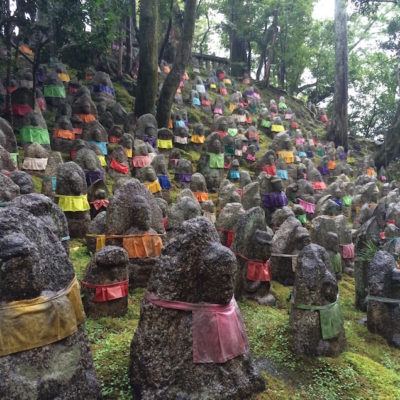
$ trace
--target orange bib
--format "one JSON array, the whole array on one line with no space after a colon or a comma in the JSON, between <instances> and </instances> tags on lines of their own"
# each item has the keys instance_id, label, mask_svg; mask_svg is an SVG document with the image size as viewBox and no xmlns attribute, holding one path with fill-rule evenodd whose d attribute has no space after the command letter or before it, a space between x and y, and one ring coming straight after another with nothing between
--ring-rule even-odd
<instances>
[{"instance_id":1,"label":"orange bib","mask_svg":"<svg viewBox=\"0 0 400 400\"><path fill-rule=\"evenodd\" d=\"M123 247L128 253L129 259L136 258L143 258L156 257L161 254L162 246L162 241L159 236L151 235L147 235L139 236L123 237Z\"/></svg>"}]
</instances>

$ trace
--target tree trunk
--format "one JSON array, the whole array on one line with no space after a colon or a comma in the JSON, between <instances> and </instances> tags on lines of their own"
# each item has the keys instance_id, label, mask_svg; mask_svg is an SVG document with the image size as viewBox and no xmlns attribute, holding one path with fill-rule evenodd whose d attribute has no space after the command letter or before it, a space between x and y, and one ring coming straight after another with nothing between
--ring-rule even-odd
<instances>
[{"instance_id":1,"label":"tree trunk","mask_svg":"<svg viewBox=\"0 0 400 400\"><path fill-rule=\"evenodd\" d=\"M121 20L119 30L119 38L118 43L119 47L118 52L118 57L117 74L118 78L122 78L123 72L123 48L124 50L123 43L123 24Z\"/></svg>"},{"instance_id":2,"label":"tree trunk","mask_svg":"<svg viewBox=\"0 0 400 400\"><path fill-rule=\"evenodd\" d=\"M195 25L196 7L196 0L186 0L184 12L184 24L181 39L174 64L163 85L157 107L157 119L159 127L168 127L173 99L191 56L191 51Z\"/></svg>"},{"instance_id":3,"label":"tree trunk","mask_svg":"<svg viewBox=\"0 0 400 400\"><path fill-rule=\"evenodd\" d=\"M236 77L243 76L243 72L245 71L247 62L246 41L242 38L237 35L236 22L237 24L237 12L236 10L237 0L231 0L231 25L232 27L230 41L231 42L230 49L231 74Z\"/></svg>"},{"instance_id":4,"label":"tree trunk","mask_svg":"<svg viewBox=\"0 0 400 400\"><path fill-rule=\"evenodd\" d=\"M10 123L13 127L13 119L12 106L10 89L11 83L11 67L12 59L11 48L12 50L11 44L13 27L11 21L10 0L7 0L6 12L7 14L5 25L5 37L7 52L7 64L6 87L7 92L6 97L6 106L8 110L10 118Z\"/></svg>"},{"instance_id":5,"label":"tree trunk","mask_svg":"<svg viewBox=\"0 0 400 400\"><path fill-rule=\"evenodd\" d=\"M209 14L207 13L204 15L206 16L207 24L207 29L205 32L199 45L200 54L202 57L203 53L203 47L211 28L210 25Z\"/></svg>"},{"instance_id":6,"label":"tree trunk","mask_svg":"<svg viewBox=\"0 0 400 400\"><path fill-rule=\"evenodd\" d=\"M274 10L273 17L274 15L273 22L273 33L268 55L268 59L267 63L265 67L265 72L264 83L265 87L269 87L269 83L271 66L274 55L274 50L277 36L278 32L278 10Z\"/></svg>"},{"instance_id":7,"label":"tree trunk","mask_svg":"<svg viewBox=\"0 0 400 400\"><path fill-rule=\"evenodd\" d=\"M347 151L348 145L348 53L347 30L347 14L346 12L347 0L335 0L335 77L334 100L333 113L331 126L328 135L328 139L334 141L336 146L342 145Z\"/></svg>"},{"instance_id":8,"label":"tree trunk","mask_svg":"<svg viewBox=\"0 0 400 400\"><path fill-rule=\"evenodd\" d=\"M140 13L139 49L140 47L137 93L135 104L135 115L138 117L147 113L153 113L154 115L158 83L158 57L157 28L156 30L158 14L157 0L147 0L141 2Z\"/></svg>"},{"instance_id":9,"label":"tree trunk","mask_svg":"<svg viewBox=\"0 0 400 400\"><path fill-rule=\"evenodd\" d=\"M261 53L259 63L256 74L256 80L259 81L260 79L261 74L262 70L265 60L265 53L264 48Z\"/></svg>"},{"instance_id":10,"label":"tree trunk","mask_svg":"<svg viewBox=\"0 0 400 400\"><path fill-rule=\"evenodd\" d=\"M252 48L251 43L249 40L247 43L248 50L247 65L247 73L249 74L251 73L252 55Z\"/></svg>"},{"instance_id":11,"label":"tree trunk","mask_svg":"<svg viewBox=\"0 0 400 400\"><path fill-rule=\"evenodd\" d=\"M158 60L159 64L160 64L162 59L163 59L163 55L166 47L168 43L172 27L173 8L174 0L171 0L170 5L170 13L167 30L161 47L160 50Z\"/></svg>"},{"instance_id":12,"label":"tree trunk","mask_svg":"<svg viewBox=\"0 0 400 400\"><path fill-rule=\"evenodd\" d=\"M278 80L280 88L285 89L286 67L286 51L287 31L288 29L287 24L286 26L283 33L281 33L280 38L280 52L281 50L280 59L278 73Z\"/></svg>"},{"instance_id":13,"label":"tree trunk","mask_svg":"<svg viewBox=\"0 0 400 400\"><path fill-rule=\"evenodd\" d=\"M132 18L133 17L129 16L126 19L126 52L125 69L125 73L130 74L131 74L132 70Z\"/></svg>"}]
</instances>

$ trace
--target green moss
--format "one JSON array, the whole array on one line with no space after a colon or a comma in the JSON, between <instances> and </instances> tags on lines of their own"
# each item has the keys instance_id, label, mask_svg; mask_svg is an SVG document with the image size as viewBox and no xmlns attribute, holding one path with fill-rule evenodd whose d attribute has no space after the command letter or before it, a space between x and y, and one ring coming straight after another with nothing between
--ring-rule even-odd
<instances>
[{"instance_id":1,"label":"green moss","mask_svg":"<svg viewBox=\"0 0 400 400\"><path fill-rule=\"evenodd\" d=\"M37 177L32 175L32 177L31 175L33 181L36 193L41 193L42 187L42 178Z\"/></svg>"},{"instance_id":2,"label":"green moss","mask_svg":"<svg viewBox=\"0 0 400 400\"><path fill-rule=\"evenodd\" d=\"M80 280L83 276L86 266L90 260L90 255L83 240L77 239L72 239L70 242L70 259L74 265L75 273Z\"/></svg>"},{"instance_id":3,"label":"green moss","mask_svg":"<svg viewBox=\"0 0 400 400\"><path fill-rule=\"evenodd\" d=\"M377 362L363 355L349 352L343 354L343 358L356 368L355 369L363 376L363 388L359 390L366 393L364 395L374 394L376 399L400 399L400 378L398 374Z\"/></svg>"},{"instance_id":4,"label":"green moss","mask_svg":"<svg viewBox=\"0 0 400 400\"><path fill-rule=\"evenodd\" d=\"M129 94L127 90L122 84L118 82L113 83L116 99L128 112L133 109L132 108L134 103L134 97Z\"/></svg>"},{"instance_id":5,"label":"green moss","mask_svg":"<svg viewBox=\"0 0 400 400\"><path fill-rule=\"evenodd\" d=\"M192 107L188 107L187 110L188 118L190 122L191 126L192 126L197 123L201 123L206 127L207 127L211 126L212 120L212 115L211 115L204 113L198 109Z\"/></svg>"}]
</instances>

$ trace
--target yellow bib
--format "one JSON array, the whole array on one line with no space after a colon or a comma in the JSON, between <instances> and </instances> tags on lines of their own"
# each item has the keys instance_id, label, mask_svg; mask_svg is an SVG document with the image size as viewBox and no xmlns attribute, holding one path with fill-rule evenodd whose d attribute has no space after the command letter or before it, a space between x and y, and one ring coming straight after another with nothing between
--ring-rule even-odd
<instances>
[{"instance_id":1,"label":"yellow bib","mask_svg":"<svg viewBox=\"0 0 400 400\"><path fill-rule=\"evenodd\" d=\"M32 299L10 302L4 306L0 306L0 357L7 355L40 347L59 341L77 332L78 326L84 322L85 316L81 300L78 279L74 278L67 288L61 290L50 297L42 296Z\"/></svg>"},{"instance_id":2,"label":"yellow bib","mask_svg":"<svg viewBox=\"0 0 400 400\"><path fill-rule=\"evenodd\" d=\"M158 139L157 142L157 147L163 149L172 149L173 147L172 139Z\"/></svg>"},{"instance_id":3,"label":"yellow bib","mask_svg":"<svg viewBox=\"0 0 400 400\"><path fill-rule=\"evenodd\" d=\"M272 125L271 127L271 131L274 132L284 132L285 130L284 126L282 125Z\"/></svg>"},{"instance_id":4,"label":"yellow bib","mask_svg":"<svg viewBox=\"0 0 400 400\"><path fill-rule=\"evenodd\" d=\"M128 149L125 149L126 155L128 158L132 158L132 148Z\"/></svg>"},{"instance_id":5,"label":"yellow bib","mask_svg":"<svg viewBox=\"0 0 400 400\"><path fill-rule=\"evenodd\" d=\"M98 155L98 159L99 159L102 166L107 166L106 159L105 161L105 156L103 155Z\"/></svg>"},{"instance_id":6,"label":"yellow bib","mask_svg":"<svg viewBox=\"0 0 400 400\"><path fill-rule=\"evenodd\" d=\"M162 189L159 183L158 179L155 180L155 181L148 183L150 182L146 182L145 185L149 190L152 194L160 192Z\"/></svg>"},{"instance_id":7,"label":"yellow bib","mask_svg":"<svg viewBox=\"0 0 400 400\"><path fill-rule=\"evenodd\" d=\"M205 143L205 136L196 135L192 135L191 140L192 143L196 143L201 144Z\"/></svg>"},{"instance_id":8,"label":"yellow bib","mask_svg":"<svg viewBox=\"0 0 400 400\"><path fill-rule=\"evenodd\" d=\"M85 194L80 196L76 196L62 195L56 194L55 196L59 198L58 206L65 212L72 212L85 211L90 210L90 206L87 199L87 195Z\"/></svg>"},{"instance_id":9,"label":"yellow bib","mask_svg":"<svg viewBox=\"0 0 400 400\"><path fill-rule=\"evenodd\" d=\"M278 157L284 159L286 163L293 163L294 161L294 155L292 151L278 151Z\"/></svg>"},{"instance_id":10,"label":"yellow bib","mask_svg":"<svg viewBox=\"0 0 400 400\"><path fill-rule=\"evenodd\" d=\"M68 74L64 73L59 73L57 74L60 80L64 82L69 82L70 80L70 78Z\"/></svg>"}]
</instances>

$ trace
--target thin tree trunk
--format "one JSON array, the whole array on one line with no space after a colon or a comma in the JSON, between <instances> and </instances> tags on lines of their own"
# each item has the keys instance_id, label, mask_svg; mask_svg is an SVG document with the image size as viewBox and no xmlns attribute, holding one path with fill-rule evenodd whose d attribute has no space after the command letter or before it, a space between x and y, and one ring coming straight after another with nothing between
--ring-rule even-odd
<instances>
[{"instance_id":1,"label":"thin tree trunk","mask_svg":"<svg viewBox=\"0 0 400 400\"><path fill-rule=\"evenodd\" d=\"M159 127L168 127L173 99L191 56L191 51L195 25L196 7L196 0L186 0L184 12L184 23L181 40L179 46L174 64L163 85L157 107L157 119Z\"/></svg>"},{"instance_id":2,"label":"thin tree trunk","mask_svg":"<svg viewBox=\"0 0 400 400\"><path fill-rule=\"evenodd\" d=\"M132 70L132 18L133 17L129 16L126 19L126 52L125 69L125 73L130 74L131 74Z\"/></svg>"},{"instance_id":3,"label":"thin tree trunk","mask_svg":"<svg viewBox=\"0 0 400 400\"><path fill-rule=\"evenodd\" d=\"M267 33L268 31L267 27L268 28L267 24L265 24L264 27L263 37L264 39L261 44L259 42L259 45L261 49L261 53L259 63L256 74L256 80L259 81L260 79L261 73L265 62L266 54L266 50L268 37Z\"/></svg>"},{"instance_id":4,"label":"thin tree trunk","mask_svg":"<svg viewBox=\"0 0 400 400\"><path fill-rule=\"evenodd\" d=\"M231 22L232 28L230 38L231 43L230 50L231 74L234 76L242 76L247 64L246 41L242 38L238 36L236 27L237 21L236 0L231 0Z\"/></svg>"},{"instance_id":5,"label":"thin tree trunk","mask_svg":"<svg viewBox=\"0 0 400 400\"><path fill-rule=\"evenodd\" d=\"M201 41L199 47L201 57L203 54L203 46L206 40L210 30L210 25L209 14L207 13L204 15L206 16L207 24L207 29L204 34Z\"/></svg>"},{"instance_id":6,"label":"thin tree trunk","mask_svg":"<svg viewBox=\"0 0 400 400\"><path fill-rule=\"evenodd\" d=\"M286 66L286 62L285 60L286 56L286 52L287 30L287 24L286 26L283 34L280 35L280 46L281 50L279 66L278 75L279 86L283 89L285 89Z\"/></svg>"},{"instance_id":7,"label":"thin tree trunk","mask_svg":"<svg viewBox=\"0 0 400 400\"><path fill-rule=\"evenodd\" d=\"M251 73L252 55L252 47L250 41L248 41L247 44L248 49L247 66L247 71L249 75Z\"/></svg>"},{"instance_id":8,"label":"thin tree trunk","mask_svg":"<svg viewBox=\"0 0 400 400\"><path fill-rule=\"evenodd\" d=\"M157 30L155 27L157 26L158 12L157 0L147 0L141 2L140 11L140 20L139 43L140 50L139 55L139 64L137 94L135 104L135 115L138 117L147 113L153 113L154 115L158 83L158 55Z\"/></svg>"},{"instance_id":9,"label":"thin tree trunk","mask_svg":"<svg viewBox=\"0 0 400 400\"><path fill-rule=\"evenodd\" d=\"M269 83L271 66L274 55L274 50L277 36L278 32L278 10L274 10L273 29L273 33L269 51L267 63L265 69L265 74L264 83L265 87L269 87Z\"/></svg>"},{"instance_id":10,"label":"thin tree trunk","mask_svg":"<svg viewBox=\"0 0 400 400\"><path fill-rule=\"evenodd\" d=\"M122 24L123 25L122 21L120 22L119 31L119 35L118 46L119 44L118 55L117 74L118 78L121 78L123 74L123 28Z\"/></svg>"},{"instance_id":11,"label":"thin tree trunk","mask_svg":"<svg viewBox=\"0 0 400 400\"><path fill-rule=\"evenodd\" d=\"M11 19L10 0L7 0L7 16L5 24L5 34L7 53L7 66L6 87L7 91L6 98L6 106L9 112L11 125L13 126L13 118L11 98L10 88L11 84L11 62L12 57L11 50L12 49L11 44L11 37L13 28L12 27Z\"/></svg>"},{"instance_id":12,"label":"thin tree trunk","mask_svg":"<svg viewBox=\"0 0 400 400\"><path fill-rule=\"evenodd\" d=\"M171 0L170 3L170 13L168 25L167 29L162 45L160 49L158 60L159 64L160 64L164 54L165 49L168 43L172 27L173 8L174 0Z\"/></svg>"},{"instance_id":13,"label":"thin tree trunk","mask_svg":"<svg viewBox=\"0 0 400 400\"><path fill-rule=\"evenodd\" d=\"M260 57L260 59L256 74L256 80L259 81L260 79L261 73L265 63L265 60L266 52L265 48L263 48Z\"/></svg>"},{"instance_id":14,"label":"thin tree trunk","mask_svg":"<svg viewBox=\"0 0 400 400\"><path fill-rule=\"evenodd\" d=\"M347 4L347 0L335 0L335 76L334 99L332 122L328 135L328 139L334 141L336 146L342 145L347 151L348 143L348 52L347 29L347 15L346 10Z\"/></svg>"}]
</instances>

